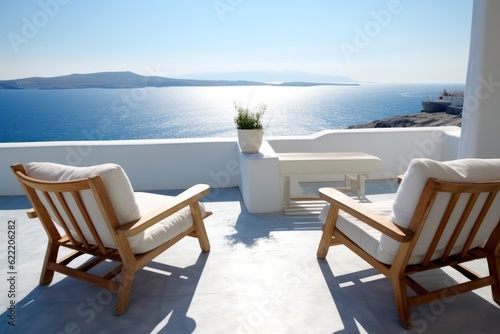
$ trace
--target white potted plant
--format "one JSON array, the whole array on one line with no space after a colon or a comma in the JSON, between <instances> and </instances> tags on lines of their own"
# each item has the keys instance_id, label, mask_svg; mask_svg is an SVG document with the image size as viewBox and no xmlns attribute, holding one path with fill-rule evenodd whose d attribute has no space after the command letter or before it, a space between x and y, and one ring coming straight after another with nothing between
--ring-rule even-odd
<instances>
[{"instance_id":1,"label":"white potted plant","mask_svg":"<svg viewBox=\"0 0 500 334\"><path fill-rule=\"evenodd\" d=\"M258 153L263 140L263 126L261 120L262 117L267 108L267 105L262 104L250 110L249 105L245 106L238 102L234 102L234 106L236 111L236 115L234 119L238 134L238 143L240 148L243 153Z\"/></svg>"}]
</instances>

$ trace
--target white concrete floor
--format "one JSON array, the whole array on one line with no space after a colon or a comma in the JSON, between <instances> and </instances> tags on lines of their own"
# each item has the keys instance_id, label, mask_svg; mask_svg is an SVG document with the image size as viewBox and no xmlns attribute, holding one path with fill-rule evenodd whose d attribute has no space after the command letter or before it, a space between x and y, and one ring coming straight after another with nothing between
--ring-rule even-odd
<instances>
[{"instance_id":1,"label":"white concrete floor","mask_svg":"<svg viewBox=\"0 0 500 334\"><path fill-rule=\"evenodd\" d=\"M0 197L0 235L3 282L9 279L7 223L9 219L16 219L16 277L15 298L9 296L9 284L1 283L0 306L5 310L13 299L16 303L16 327L8 325L8 311L3 311L0 320L1 333L251 333L500 333L500 307L492 300L491 290L487 288L412 309L414 328L407 332L400 326L390 282L344 246L331 247L327 260L316 259L316 250L321 232L321 223L317 216L286 216L280 213L262 214L251 214L246 211L238 188L214 189L204 202L214 214L205 221L212 248L209 253L201 253L196 240L188 238L166 251L135 277L129 309L124 315L118 317L113 314L115 296L105 290L57 274L49 286L37 286L46 244L46 236L39 222L26 219L25 210L30 206L24 197ZM380 191L385 185L367 183L367 198L372 201L394 196ZM421 278L428 281L447 282L441 270L433 274L426 274ZM480 273L487 274L485 262L478 262L474 267Z\"/></svg>"}]
</instances>

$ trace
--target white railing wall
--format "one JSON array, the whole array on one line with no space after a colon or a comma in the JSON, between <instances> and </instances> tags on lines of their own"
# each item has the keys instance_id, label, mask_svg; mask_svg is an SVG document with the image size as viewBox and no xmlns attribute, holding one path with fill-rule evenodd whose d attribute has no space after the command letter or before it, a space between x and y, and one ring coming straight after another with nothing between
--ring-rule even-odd
<instances>
[{"instance_id":1,"label":"white railing wall","mask_svg":"<svg viewBox=\"0 0 500 334\"><path fill-rule=\"evenodd\" d=\"M279 164L275 153L288 152L357 151L375 155L382 159L382 171L371 177L376 178L392 178L404 172L410 160L419 157L426 157L437 160L451 160L457 158L460 138L460 127L432 127L426 128L361 129L324 131L308 136L278 137L268 137L261 153L250 156L242 155L234 138L157 140L135 140L88 142L62 142L6 143L0 144L0 196L21 195L22 191L11 173L9 166L17 162L26 163L32 161L48 161L79 166L86 166L108 162L118 163L124 168L135 190L152 190L185 189L196 183L207 183L213 188L240 187L247 207L251 212L267 212L277 210L281 199L275 199L280 196Z\"/></svg>"},{"instance_id":2,"label":"white railing wall","mask_svg":"<svg viewBox=\"0 0 500 334\"><path fill-rule=\"evenodd\" d=\"M458 147L460 139L460 128L453 126L441 127L401 128L334 130L319 132L310 136L292 137L282 137L268 140L276 153L296 152L362 152L378 156L382 161L382 172L371 176L375 178L390 178L402 174L406 170L410 160L414 158L425 157L441 161L457 159L458 155Z\"/></svg>"},{"instance_id":3,"label":"white railing wall","mask_svg":"<svg viewBox=\"0 0 500 334\"><path fill-rule=\"evenodd\" d=\"M87 166L109 162L117 163L124 168L135 190L150 190L185 189L196 183L206 183L215 188L234 187L240 185L240 174L237 154L239 150L235 139L187 139L183 140L134 140L89 142L57 142L0 144L0 196L21 194L22 190L11 173L9 165L19 162L24 164L31 161L47 161L78 166Z\"/></svg>"}]
</instances>

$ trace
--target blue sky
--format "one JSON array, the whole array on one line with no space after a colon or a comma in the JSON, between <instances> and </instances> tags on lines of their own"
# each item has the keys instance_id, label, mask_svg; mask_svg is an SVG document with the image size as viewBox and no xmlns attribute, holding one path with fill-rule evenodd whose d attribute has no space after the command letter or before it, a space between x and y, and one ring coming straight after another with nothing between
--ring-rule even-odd
<instances>
[{"instance_id":1,"label":"blue sky","mask_svg":"<svg viewBox=\"0 0 500 334\"><path fill-rule=\"evenodd\" d=\"M69 74L127 70L146 75L174 76L198 72L223 72L256 70L295 71L348 76L358 81L425 83L465 83L468 58L472 10L472 0L217 0L157 0L153 1L103 0L2 0L0 4L0 80L36 76L52 76Z\"/></svg>"}]
</instances>

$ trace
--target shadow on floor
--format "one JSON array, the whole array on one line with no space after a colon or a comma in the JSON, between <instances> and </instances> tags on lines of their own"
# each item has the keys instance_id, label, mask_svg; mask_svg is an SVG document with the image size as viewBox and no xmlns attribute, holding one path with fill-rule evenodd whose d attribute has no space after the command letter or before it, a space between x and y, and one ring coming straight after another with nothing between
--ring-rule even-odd
<instances>
[{"instance_id":1,"label":"shadow on floor","mask_svg":"<svg viewBox=\"0 0 500 334\"><path fill-rule=\"evenodd\" d=\"M335 275L328 260L317 260L320 268L345 329L334 333L358 333L362 332L375 333L471 333L486 333L495 332L495 328L491 328L491 320L500 317L499 309L480 296L472 292L432 302L428 304L412 307L410 311L412 316L413 326L412 330L405 330L399 323L397 308L391 282L376 270L371 268L343 275ZM457 282L452 279L441 269L436 269L432 274L426 273L423 278L437 284L452 284ZM409 295L415 294L409 289ZM482 317L485 321L481 322Z\"/></svg>"},{"instance_id":2,"label":"shadow on floor","mask_svg":"<svg viewBox=\"0 0 500 334\"><path fill-rule=\"evenodd\" d=\"M24 299L17 301L18 315L16 321L16 327L5 328L7 321L2 321L0 332L33 333L35 328L37 333L108 333L109 324L113 325L113 333L147 333L154 332L155 328L161 329L160 333L193 333L196 328L196 321L186 316L209 255L209 253L200 253L194 264L183 268L179 268L157 262L150 262L147 267L137 272L134 279L128 311L120 316L114 316L114 308L116 295L104 289L68 277L48 286L36 286ZM7 319L8 311L1 315L2 319ZM23 277L19 277L20 285Z\"/></svg>"},{"instance_id":3,"label":"shadow on floor","mask_svg":"<svg viewBox=\"0 0 500 334\"><path fill-rule=\"evenodd\" d=\"M239 244L243 244L248 247L252 247L259 240L272 238L272 232L279 231L316 231L322 229L322 224L317 215L299 216L288 216L284 215L280 212L274 213L256 214L248 213L241 202L242 208L242 213L238 216L234 228L236 232L225 237L231 245Z\"/></svg>"}]
</instances>

